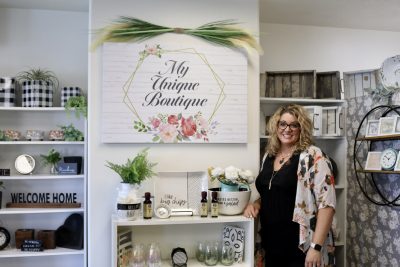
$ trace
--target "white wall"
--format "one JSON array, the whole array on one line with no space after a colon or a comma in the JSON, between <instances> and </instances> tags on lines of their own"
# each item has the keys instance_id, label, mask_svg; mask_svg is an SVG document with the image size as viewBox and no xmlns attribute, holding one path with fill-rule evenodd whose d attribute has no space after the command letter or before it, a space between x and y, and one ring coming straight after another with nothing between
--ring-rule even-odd
<instances>
[{"instance_id":1,"label":"white wall","mask_svg":"<svg viewBox=\"0 0 400 267\"><path fill-rule=\"evenodd\" d=\"M77 12L46 10L20 9L0 8L0 76L14 76L19 72L24 71L30 68L41 68L53 71L60 80L60 86L78 86L87 91L87 72L88 60L87 56L88 32L88 14L83 12Z\"/></svg>"},{"instance_id":2,"label":"white wall","mask_svg":"<svg viewBox=\"0 0 400 267\"><path fill-rule=\"evenodd\" d=\"M309 26L292 25L274 24L260 24L260 40L265 53L260 60L260 70L303 70L334 71L338 70L342 72L360 70L379 68L384 60L388 57L400 54L400 32L390 32L336 28Z\"/></svg>"},{"instance_id":3,"label":"white wall","mask_svg":"<svg viewBox=\"0 0 400 267\"><path fill-rule=\"evenodd\" d=\"M98 267L110 265L111 250L110 245L111 214L115 207L116 189L121 179L116 174L104 166L106 160L122 163L129 157L134 156L141 148L150 147L149 155L151 161L158 162L157 171L182 171L205 170L212 165L219 165L224 166L231 164L250 169L256 172L258 167L258 153L259 149L258 130L259 107L258 98L259 76L259 58L257 54L250 54L248 72L248 144L155 144L151 145L135 144L102 144L100 140L101 118L101 48L91 54L89 80L90 78L89 144L89 265ZM160 0L150 0L135 1L121 0L117 1L97 0L92 0L90 14L92 29L98 29L119 16L123 15L135 17L159 24L174 27L195 27L213 21L225 19L236 19L244 24L240 25L257 34L259 30L258 1L224 0L215 1L211 0L199 1L193 0L189 1L177 0L166 1ZM175 40L180 43L184 42L188 44L201 41L191 37L173 34L169 34L153 40Z\"/></svg>"}]
</instances>

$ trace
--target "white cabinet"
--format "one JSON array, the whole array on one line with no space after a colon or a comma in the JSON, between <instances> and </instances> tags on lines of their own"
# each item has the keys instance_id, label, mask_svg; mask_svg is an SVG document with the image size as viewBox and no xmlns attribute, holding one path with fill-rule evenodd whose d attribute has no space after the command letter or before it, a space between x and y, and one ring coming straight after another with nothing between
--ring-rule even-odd
<instances>
[{"instance_id":1,"label":"white cabinet","mask_svg":"<svg viewBox=\"0 0 400 267\"><path fill-rule=\"evenodd\" d=\"M339 231L339 236L336 242L336 254L337 266L345 266L346 252L346 245L345 241L346 235L346 206L347 184L347 169L346 165L347 153L347 141L344 136L322 135L324 134L314 137L316 145L322 149L325 153L335 161L338 169L338 176L335 177L336 187L337 205L336 210L337 228ZM322 108L327 107L338 107L342 110L344 110L346 106L346 101L333 99L310 99L288 98L270 98L260 97L260 150L263 154L263 148L268 141L268 137L265 133L265 116L271 116L279 106L290 104L297 104L305 106L322 106ZM340 133L344 133L343 129L341 129Z\"/></svg>"},{"instance_id":2,"label":"white cabinet","mask_svg":"<svg viewBox=\"0 0 400 267\"><path fill-rule=\"evenodd\" d=\"M86 141L78 142L50 141L46 136L50 130L60 128L57 126L73 124L73 126L86 134L86 120L82 118L77 120L72 112L69 116L63 108L27 108L17 107L13 108L0 108L0 128L18 130L24 136L28 129L45 131L45 141L29 141L21 139L21 141L0 141L0 168L6 168L11 170L11 176L0 176L0 180L4 182L6 188L3 192L3 203L0 212L0 219L3 227L9 230L12 238L10 246L0 252L0 266L86 266L86 227L87 223L86 200L86 161ZM34 229L35 233L39 230L55 230L64 223L65 219L73 213L82 214L84 219L84 249L78 250L63 248L49 249L42 252L23 252L15 248L15 230L20 229ZM6 202L12 202L11 193L76 193L76 202L81 203L81 207L75 208L6 208ZM83 160L82 174L74 175L50 175L50 166L43 166L40 155L45 154L52 148L60 152L61 156L81 156ZM22 175L15 170L14 163L17 156L23 154L28 154L34 157L36 166L32 174Z\"/></svg>"},{"instance_id":3,"label":"white cabinet","mask_svg":"<svg viewBox=\"0 0 400 267\"><path fill-rule=\"evenodd\" d=\"M245 230L245 238L244 259L242 263L233 265L238 267L243 266L250 267L254 265L254 220L246 218L242 215L234 216L220 216L217 218L202 218L198 216L184 217L172 217L168 219L161 219L155 218L148 220L141 219L133 221L126 221L112 220L112 261L110 266L117 266L117 239L118 233L124 232L128 230L132 231L132 239L133 243L138 243L149 244L156 241L160 246L163 262L163 266L171 266L171 252L173 248L180 247L185 248L189 258L188 265L192 267L199 266L204 266L204 263L199 263L195 258L196 245L198 241L221 241L224 226L228 225L240 227Z\"/></svg>"}]
</instances>

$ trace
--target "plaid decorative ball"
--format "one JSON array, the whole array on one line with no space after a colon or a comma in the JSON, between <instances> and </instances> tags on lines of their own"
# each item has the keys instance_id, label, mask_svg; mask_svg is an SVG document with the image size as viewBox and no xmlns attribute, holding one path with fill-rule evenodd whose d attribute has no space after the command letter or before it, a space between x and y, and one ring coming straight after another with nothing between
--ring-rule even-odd
<instances>
[{"instance_id":1,"label":"plaid decorative ball","mask_svg":"<svg viewBox=\"0 0 400 267\"><path fill-rule=\"evenodd\" d=\"M72 97L81 96L81 89L78 87L65 87L62 89L61 98L61 106L64 107L69 98Z\"/></svg>"},{"instance_id":2,"label":"plaid decorative ball","mask_svg":"<svg viewBox=\"0 0 400 267\"><path fill-rule=\"evenodd\" d=\"M53 89L52 85L48 82L37 80L31 81L24 81L22 85L22 107L53 107Z\"/></svg>"},{"instance_id":3,"label":"plaid decorative ball","mask_svg":"<svg viewBox=\"0 0 400 267\"><path fill-rule=\"evenodd\" d=\"M0 79L0 106L3 107L14 107L15 105L15 79L13 78L7 77L3 77L1 78Z\"/></svg>"}]
</instances>

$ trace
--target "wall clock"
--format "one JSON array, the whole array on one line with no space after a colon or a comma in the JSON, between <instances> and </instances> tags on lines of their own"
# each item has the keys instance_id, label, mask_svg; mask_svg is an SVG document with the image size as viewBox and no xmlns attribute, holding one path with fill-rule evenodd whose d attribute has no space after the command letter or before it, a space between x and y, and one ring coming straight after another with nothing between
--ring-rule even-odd
<instances>
[{"instance_id":1,"label":"wall clock","mask_svg":"<svg viewBox=\"0 0 400 267\"><path fill-rule=\"evenodd\" d=\"M380 163L383 170L393 170L395 166L398 152L397 151L397 150L390 148L383 150L382 152L380 160Z\"/></svg>"},{"instance_id":2,"label":"wall clock","mask_svg":"<svg viewBox=\"0 0 400 267\"><path fill-rule=\"evenodd\" d=\"M21 174L31 174L35 167L35 160L32 156L25 154L18 156L15 161L15 169Z\"/></svg>"},{"instance_id":3,"label":"wall clock","mask_svg":"<svg viewBox=\"0 0 400 267\"><path fill-rule=\"evenodd\" d=\"M0 227L0 250L2 250L7 247L10 242L10 234L8 230L2 227Z\"/></svg>"}]
</instances>

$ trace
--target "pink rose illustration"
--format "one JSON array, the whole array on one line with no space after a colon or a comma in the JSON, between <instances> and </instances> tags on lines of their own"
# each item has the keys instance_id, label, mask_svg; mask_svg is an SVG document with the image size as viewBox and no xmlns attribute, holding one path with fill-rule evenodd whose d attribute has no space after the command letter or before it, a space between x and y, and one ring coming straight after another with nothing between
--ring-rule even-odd
<instances>
[{"instance_id":1,"label":"pink rose illustration","mask_svg":"<svg viewBox=\"0 0 400 267\"><path fill-rule=\"evenodd\" d=\"M196 125L195 121L194 121L192 116L191 115L188 119L184 119L183 116L181 122L182 128L182 132L184 136L193 136L196 132Z\"/></svg>"},{"instance_id":2,"label":"pink rose illustration","mask_svg":"<svg viewBox=\"0 0 400 267\"><path fill-rule=\"evenodd\" d=\"M169 117L168 115L168 122L169 124L173 124L175 125L179 123L178 116L174 115L170 115Z\"/></svg>"},{"instance_id":3,"label":"pink rose illustration","mask_svg":"<svg viewBox=\"0 0 400 267\"><path fill-rule=\"evenodd\" d=\"M169 124L162 124L161 126L160 124L159 131L160 129L159 135L162 140L163 141L167 143L173 143L176 138L178 134L177 128L173 125Z\"/></svg>"},{"instance_id":4,"label":"pink rose illustration","mask_svg":"<svg viewBox=\"0 0 400 267\"><path fill-rule=\"evenodd\" d=\"M152 126L155 128L159 127L159 126L161 122L158 118L152 118L151 121Z\"/></svg>"}]
</instances>

